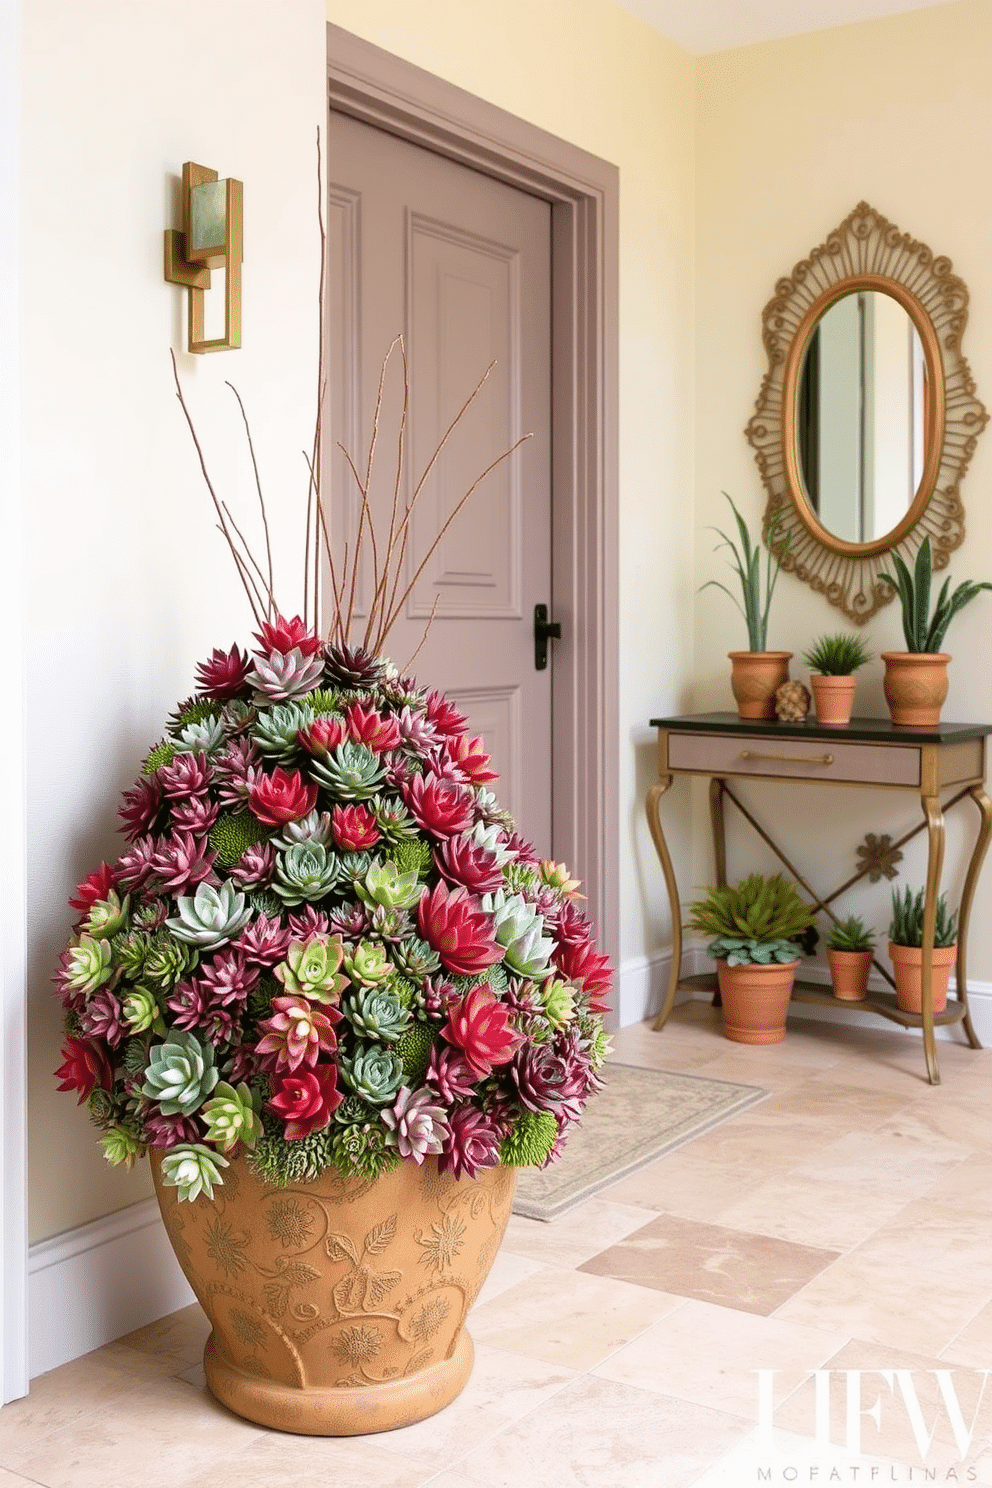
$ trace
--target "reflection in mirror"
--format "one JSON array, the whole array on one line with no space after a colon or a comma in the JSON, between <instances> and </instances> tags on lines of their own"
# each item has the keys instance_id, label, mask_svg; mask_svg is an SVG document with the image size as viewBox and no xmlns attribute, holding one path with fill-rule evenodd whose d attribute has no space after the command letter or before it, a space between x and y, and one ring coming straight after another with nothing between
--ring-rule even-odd
<instances>
[{"instance_id":1,"label":"reflection in mirror","mask_svg":"<svg viewBox=\"0 0 992 1488\"><path fill-rule=\"evenodd\" d=\"M869 542L888 534L903 520L917 492L924 469L926 413L926 366L922 340L910 315L893 296L874 290L860 290L837 299L821 316L807 343L797 390L796 424L797 460L806 500L824 529L847 542Z\"/></svg>"}]
</instances>

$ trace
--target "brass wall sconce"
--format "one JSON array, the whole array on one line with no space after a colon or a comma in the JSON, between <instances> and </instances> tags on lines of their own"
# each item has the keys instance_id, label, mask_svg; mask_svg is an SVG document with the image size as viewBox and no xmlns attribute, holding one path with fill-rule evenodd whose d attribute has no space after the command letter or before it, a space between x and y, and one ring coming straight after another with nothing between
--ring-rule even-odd
<instances>
[{"instance_id":1,"label":"brass wall sconce","mask_svg":"<svg viewBox=\"0 0 992 1488\"><path fill-rule=\"evenodd\" d=\"M188 349L193 354L241 347L241 296L243 249L243 182L232 178L218 179L218 172L192 162L185 162L182 171L182 230L165 230L164 273L166 280L188 288ZM225 317L223 338L204 338L204 295L211 285L211 269L225 269Z\"/></svg>"}]
</instances>

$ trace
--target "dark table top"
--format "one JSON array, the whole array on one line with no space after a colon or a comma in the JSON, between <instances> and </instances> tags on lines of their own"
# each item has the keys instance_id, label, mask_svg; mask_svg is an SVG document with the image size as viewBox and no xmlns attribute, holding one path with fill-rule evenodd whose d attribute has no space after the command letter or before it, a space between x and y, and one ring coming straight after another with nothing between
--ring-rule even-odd
<instances>
[{"instance_id":1,"label":"dark table top","mask_svg":"<svg viewBox=\"0 0 992 1488\"><path fill-rule=\"evenodd\" d=\"M738 735L800 739L825 739L907 744L944 744L986 737L992 733L992 723L969 723L941 722L934 728L895 727L888 718L853 717L848 725L822 726L813 718L800 722L785 722L778 720L741 720L735 712L715 712L702 714L652 718L651 727L716 734L733 733Z\"/></svg>"}]
</instances>

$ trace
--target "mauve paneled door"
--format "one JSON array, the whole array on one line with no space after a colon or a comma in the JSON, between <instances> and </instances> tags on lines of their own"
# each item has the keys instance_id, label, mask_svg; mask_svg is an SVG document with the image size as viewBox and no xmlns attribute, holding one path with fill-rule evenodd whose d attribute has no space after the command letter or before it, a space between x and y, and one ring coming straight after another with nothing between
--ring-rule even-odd
<instances>
[{"instance_id":1,"label":"mauve paneled door","mask_svg":"<svg viewBox=\"0 0 992 1488\"><path fill-rule=\"evenodd\" d=\"M498 797L544 856L551 854L551 695L554 641L546 671L535 670L533 632L534 604L552 604L550 550L550 208L548 203L333 111L328 133L328 357L331 497L335 551L353 550L359 509L354 480L336 443L341 441L364 473L382 357L398 333L404 333L409 361L410 407L404 477L412 490L447 427L491 361L497 365L447 445L416 506L406 573L412 578L432 539L457 501L487 465L525 433L534 435L486 480L453 523L421 576L384 649L402 669L418 649L434 604L435 620L411 667L421 681L447 692L483 735L500 775ZM380 532L387 530L394 485L402 385L400 359L393 353L381 415L371 495ZM367 604L372 566L365 562L359 611Z\"/></svg>"}]
</instances>

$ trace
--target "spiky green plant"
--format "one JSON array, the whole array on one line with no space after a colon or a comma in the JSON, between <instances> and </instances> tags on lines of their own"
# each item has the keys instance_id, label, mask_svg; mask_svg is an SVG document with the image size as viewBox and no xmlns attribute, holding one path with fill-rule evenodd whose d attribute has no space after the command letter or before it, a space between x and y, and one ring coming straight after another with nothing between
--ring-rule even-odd
<instances>
[{"instance_id":1,"label":"spiky green plant","mask_svg":"<svg viewBox=\"0 0 992 1488\"><path fill-rule=\"evenodd\" d=\"M733 511L740 538L740 547L722 529L714 528L723 540L714 551L727 546L733 555L732 564L738 574L743 600L743 606L727 586L716 580L710 580L700 588L718 587L728 595L744 616L748 633L748 649L753 652L766 651L768 617L772 595L781 565L790 545L791 535L786 532L775 552L775 544L780 535L781 517L776 511L769 523L766 542L766 564L763 598L761 578L761 541L754 542L743 518L728 494L723 492Z\"/></svg>"},{"instance_id":2,"label":"spiky green plant","mask_svg":"<svg viewBox=\"0 0 992 1488\"><path fill-rule=\"evenodd\" d=\"M718 937L742 938L760 943L782 940L795 941L813 924L814 914L799 894L795 884L779 874L769 877L754 873L735 886L726 885L708 888L706 896L690 906L690 924L693 929Z\"/></svg>"},{"instance_id":3,"label":"spiky green plant","mask_svg":"<svg viewBox=\"0 0 992 1488\"><path fill-rule=\"evenodd\" d=\"M848 676L854 673L871 658L860 637L840 633L820 636L802 656L810 671L821 675Z\"/></svg>"},{"instance_id":4,"label":"spiky green plant","mask_svg":"<svg viewBox=\"0 0 992 1488\"><path fill-rule=\"evenodd\" d=\"M888 937L894 944L911 947L922 947L924 908L924 894L922 889L914 895L907 885L902 892L894 890L892 894L892 919L889 926ZM955 944L957 936L957 911L949 912L946 895L941 894L936 905L934 936L934 947L948 947Z\"/></svg>"},{"instance_id":5,"label":"spiky green plant","mask_svg":"<svg viewBox=\"0 0 992 1488\"><path fill-rule=\"evenodd\" d=\"M897 576L882 572L877 577L897 592L901 601L903 630L908 652L916 653L937 653L941 651L946 632L953 617L982 590L992 590L992 583L965 580L950 592L950 576L946 577L931 615L930 608L933 566L932 546L928 534L919 548L912 572L898 551L893 550L891 556Z\"/></svg>"},{"instance_id":6,"label":"spiky green plant","mask_svg":"<svg viewBox=\"0 0 992 1488\"><path fill-rule=\"evenodd\" d=\"M868 929L861 918L855 915L851 915L833 926L827 941L827 947L834 950L850 952L874 950L874 932Z\"/></svg>"}]
</instances>

